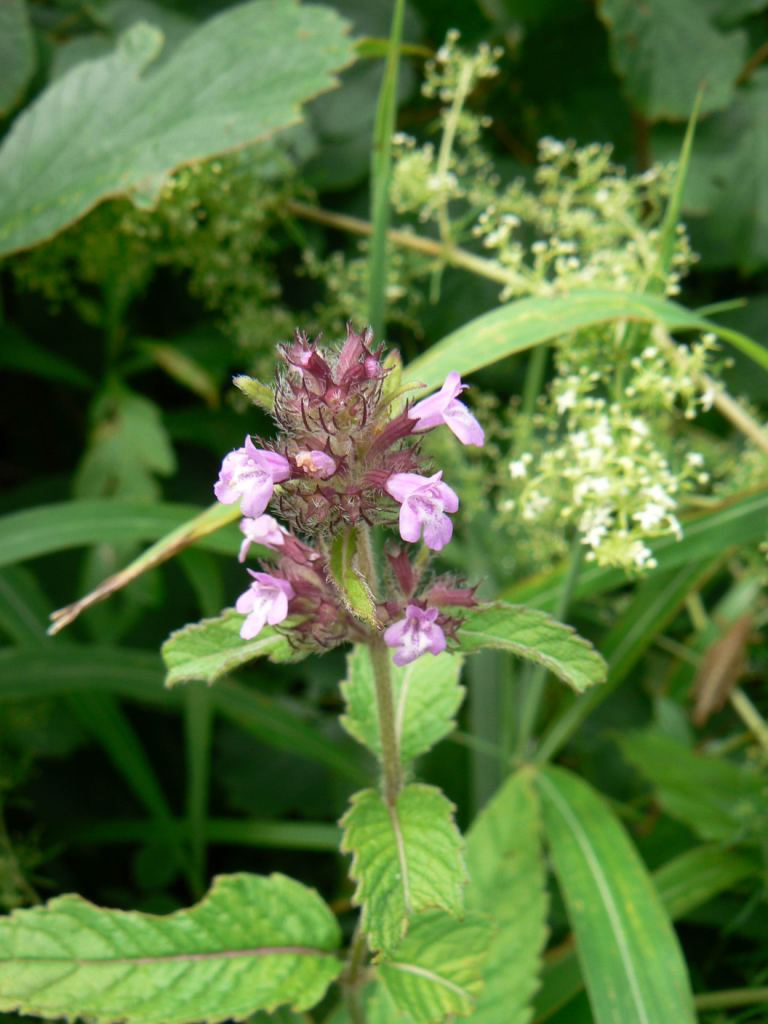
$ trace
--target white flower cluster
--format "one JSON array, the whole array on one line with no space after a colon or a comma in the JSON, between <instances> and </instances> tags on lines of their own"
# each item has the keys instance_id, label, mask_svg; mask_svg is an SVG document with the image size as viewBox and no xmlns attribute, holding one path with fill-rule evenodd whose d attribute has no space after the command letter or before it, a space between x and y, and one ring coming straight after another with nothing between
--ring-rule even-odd
<instances>
[{"instance_id":1,"label":"white flower cluster","mask_svg":"<svg viewBox=\"0 0 768 1024\"><path fill-rule=\"evenodd\" d=\"M630 572L653 568L655 564L647 539L666 534L683 536L677 514L680 493L706 481L701 453L691 452L674 471L667 457L657 447L647 422L618 405L599 398L578 398L578 405L569 402L576 389L561 391L560 399L568 399L568 411L560 438L514 458L507 464L515 497L507 500L506 512L514 509L525 523L548 520L554 529L576 528L588 552L586 558L602 565L618 566Z\"/></svg>"}]
</instances>

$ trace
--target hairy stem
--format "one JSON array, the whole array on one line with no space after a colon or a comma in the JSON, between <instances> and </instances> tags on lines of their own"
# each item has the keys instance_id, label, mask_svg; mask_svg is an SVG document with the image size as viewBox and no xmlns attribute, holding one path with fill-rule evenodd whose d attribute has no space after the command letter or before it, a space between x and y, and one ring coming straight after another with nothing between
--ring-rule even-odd
<instances>
[{"instance_id":1,"label":"hairy stem","mask_svg":"<svg viewBox=\"0 0 768 1024\"><path fill-rule=\"evenodd\" d=\"M381 745L382 781L385 801L390 805L394 805L402 784L402 776L400 764L399 747L395 723L395 709L391 677L390 653L381 636L376 636L369 644L370 655L373 668Z\"/></svg>"},{"instance_id":2,"label":"hairy stem","mask_svg":"<svg viewBox=\"0 0 768 1024\"><path fill-rule=\"evenodd\" d=\"M347 1013L351 1024L365 1024L366 1018L365 1011L361 998L361 983L364 977L364 968L368 951L365 931L364 933L359 920L349 946L345 968L340 979L340 984Z\"/></svg>"},{"instance_id":3,"label":"hairy stem","mask_svg":"<svg viewBox=\"0 0 768 1024\"><path fill-rule=\"evenodd\" d=\"M439 181L443 182L447 176L460 116L472 82L473 68L472 64L466 64L462 69L452 104L445 120L438 156L436 172ZM451 245L451 228L448 208L449 200L444 189L437 213L440 237L444 245Z\"/></svg>"}]
</instances>

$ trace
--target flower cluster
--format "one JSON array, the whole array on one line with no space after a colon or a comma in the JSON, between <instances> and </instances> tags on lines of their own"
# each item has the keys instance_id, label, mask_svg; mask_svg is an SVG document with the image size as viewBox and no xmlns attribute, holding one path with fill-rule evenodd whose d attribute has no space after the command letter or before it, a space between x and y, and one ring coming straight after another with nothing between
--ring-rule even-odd
<instances>
[{"instance_id":1,"label":"flower cluster","mask_svg":"<svg viewBox=\"0 0 768 1024\"><path fill-rule=\"evenodd\" d=\"M240 561L246 561L252 543L272 551L276 560L252 572L250 587L237 601L236 610L245 616L240 636L251 640L266 626L276 626L291 618L289 640L305 651L366 638L371 625L358 618L332 568L331 550L341 534L342 540L376 525L398 525L401 539L410 544L422 541L431 551L440 551L451 539L453 528L450 516L458 510L459 497L443 479L442 471L430 472L419 442L422 435L444 425L465 445L483 446L484 430L459 397L465 389L457 372L449 373L440 391L411 405L397 389L397 361L374 346L371 330L358 333L348 326L346 340L338 350L323 350L300 331L280 351L281 363L274 392L274 418L280 431L273 441L257 445L251 437L224 458L214 492L221 503L238 504L243 515ZM396 649L395 662L403 665L426 652L440 653L461 621L452 610L474 604L473 592L450 577L427 578L421 557L412 564L404 547L388 548L389 586L376 602L376 617L386 643ZM372 567L355 564L352 571L362 575ZM266 513L270 504L284 522Z\"/></svg>"}]
</instances>

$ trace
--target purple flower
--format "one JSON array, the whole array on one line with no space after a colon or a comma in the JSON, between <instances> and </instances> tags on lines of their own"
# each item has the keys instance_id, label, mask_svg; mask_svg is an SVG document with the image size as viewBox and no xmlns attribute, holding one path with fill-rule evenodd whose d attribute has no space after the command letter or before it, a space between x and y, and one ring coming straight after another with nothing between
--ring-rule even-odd
<instances>
[{"instance_id":1,"label":"purple flower","mask_svg":"<svg viewBox=\"0 0 768 1024\"><path fill-rule=\"evenodd\" d=\"M483 428L463 403L458 400L458 395L468 387L462 384L459 372L451 371L439 392L415 404L408 412L408 417L417 421L414 432L422 432L444 424L448 427L463 444L482 447L485 439Z\"/></svg>"},{"instance_id":2,"label":"purple flower","mask_svg":"<svg viewBox=\"0 0 768 1024\"><path fill-rule=\"evenodd\" d=\"M238 559L241 563L245 561L251 544L257 543L273 550L283 545L285 532L284 528L272 517L268 515L262 515L255 519L246 518L241 521L240 528L245 538L241 545Z\"/></svg>"},{"instance_id":3,"label":"purple flower","mask_svg":"<svg viewBox=\"0 0 768 1024\"><path fill-rule=\"evenodd\" d=\"M265 624L276 625L288 616L288 601L294 597L294 590L289 582L266 573L247 570L254 580L246 592L239 597L235 606L238 612L247 616L240 631L241 638L246 640L253 639L263 628Z\"/></svg>"},{"instance_id":4,"label":"purple flower","mask_svg":"<svg viewBox=\"0 0 768 1024\"><path fill-rule=\"evenodd\" d=\"M336 471L337 465L335 460L324 452L317 450L305 450L297 453L295 457L296 466L309 476L324 479L331 477Z\"/></svg>"},{"instance_id":5,"label":"purple flower","mask_svg":"<svg viewBox=\"0 0 768 1024\"><path fill-rule=\"evenodd\" d=\"M399 527L401 538L412 543L418 541L422 533L425 544L432 550L439 551L451 540L453 526L445 512L453 513L457 511L459 503L458 495L442 481L442 470L428 478L412 473L396 473L390 476L384 485L387 492L400 504Z\"/></svg>"},{"instance_id":6,"label":"purple flower","mask_svg":"<svg viewBox=\"0 0 768 1024\"><path fill-rule=\"evenodd\" d=\"M439 613L437 607L424 610L414 605L407 605L404 618L389 626L384 633L384 641L390 647L397 648L393 656L394 664L401 667L415 660L428 651L435 656L446 649L446 636L436 621Z\"/></svg>"},{"instance_id":7,"label":"purple flower","mask_svg":"<svg viewBox=\"0 0 768 1024\"><path fill-rule=\"evenodd\" d=\"M254 447L250 437L246 437L244 446L229 453L224 458L214 492L218 500L225 504L231 504L241 499L241 510L244 515L255 518L262 514L270 501L276 483L287 479L290 475L290 464L285 457L277 453Z\"/></svg>"}]
</instances>

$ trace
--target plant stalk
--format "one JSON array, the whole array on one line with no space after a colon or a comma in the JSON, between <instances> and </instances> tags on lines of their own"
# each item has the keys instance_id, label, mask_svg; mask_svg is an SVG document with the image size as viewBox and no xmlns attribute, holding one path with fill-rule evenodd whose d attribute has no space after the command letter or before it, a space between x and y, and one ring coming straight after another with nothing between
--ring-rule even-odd
<instances>
[{"instance_id":1,"label":"plant stalk","mask_svg":"<svg viewBox=\"0 0 768 1024\"><path fill-rule=\"evenodd\" d=\"M390 806L394 806L402 785L402 775L400 763L399 746L395 723L395 708L391 678L390 653L382 638L378 635L369 644L370 655L373 668L381 745L382 782L384 799Z\"/></svg>"}]
</instances>

